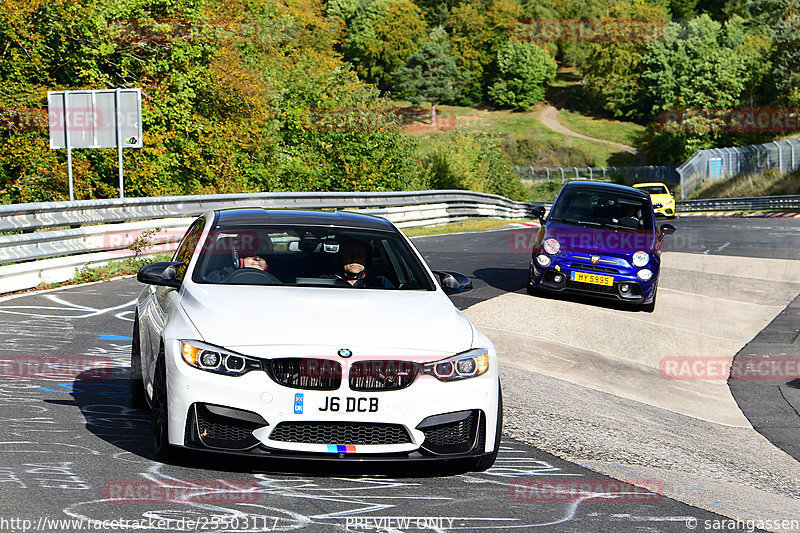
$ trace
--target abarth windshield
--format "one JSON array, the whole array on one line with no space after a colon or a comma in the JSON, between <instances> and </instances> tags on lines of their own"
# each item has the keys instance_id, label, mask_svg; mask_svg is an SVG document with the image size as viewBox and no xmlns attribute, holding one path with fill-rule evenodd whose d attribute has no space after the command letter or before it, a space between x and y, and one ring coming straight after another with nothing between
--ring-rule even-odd
<instances>
[{"instance_id":1,"label":"abarth windshield","mask_svg":"<svg viewBox=\"0 0 800 533\"><path fill-rule=\"evenodd\" d=\"M401 237L392 233L351 229L310 226L257 226L216 228L209 234L201 251L192 278L195 283L209 284L303 286L403 290L436 290L414 252Z\"/></svg>"},{"instance_id":2,"label":"abarth windshield","mask_svg":"<svg viewBox=\"0 0 800 533\"><path fill-rule=\"evenodd\" d=\"M564 191L559 196L553 208L550 220L569 224L606 228L639 230L652 228L652 211L649 202L638 197L621 194L615 191L591 189L572 188Z\"/></svg>"}]
</instances>

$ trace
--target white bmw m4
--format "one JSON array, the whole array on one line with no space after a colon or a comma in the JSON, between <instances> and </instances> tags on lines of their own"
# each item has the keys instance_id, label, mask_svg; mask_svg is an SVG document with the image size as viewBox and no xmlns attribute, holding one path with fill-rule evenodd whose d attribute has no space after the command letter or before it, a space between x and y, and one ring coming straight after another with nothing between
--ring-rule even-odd
<instances>
[{"instance_id":1,"label":"white bmw m4","mask_svg":"<svg viewBox=\"0 0 800 533\"><path fill-rule=\"evenodd\" d=\"M364 215L248 208L208 212L192 223L170 262L147 264L136 278L147 285L137 302L132 345L131 402L136 407L151 407L156 455L167 460L186 448L254 456L357 461L438 461L474 470L489 469L497 456L502 424L502 403L496 353L492 343L452 303L447 296L472 289L470 278L456 272L430 270L409 239L388 220Z\"/></svg>"}]
</instances>

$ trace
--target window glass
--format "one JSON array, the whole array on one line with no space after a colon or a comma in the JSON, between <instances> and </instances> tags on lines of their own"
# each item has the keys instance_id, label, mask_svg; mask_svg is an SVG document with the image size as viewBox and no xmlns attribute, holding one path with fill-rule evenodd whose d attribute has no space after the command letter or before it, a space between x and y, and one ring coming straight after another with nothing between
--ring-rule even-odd
<instances>
[{"instance_id":1,"label":"window glass","mask_svg":"<svg viewBox=\"0 0 800 533\"><path fill-rule=\"evenodd\" d=\"M643 229L652 227L652 210L649 202L635 196L629 196L612 191L579 188L575 187L566 190L558 197L551 216L551 220L572 224L623 229Z\"/></svg>"},{"instance_id":2,"label":"window glass","mask_svg":"<svg viewBox=\"0 0 800 533\"><path fill-rule=\"evenodd\" d=\"M205 223L205 219L197 219L187 231L173 257L173 261L179 261L185 264L176 268L176 278L183 279L189 262L199 241Z\"/></svg>"},{"instance_id":3,"label":"window glass","mask_svg":"<svg viewBox=\"0 0 800 533\"><path fill-rule=\"evenodd\" d=\"M193 278L196 283L251 285L276 285L406 290L434 290L432 283L414 252L401 237L394 233L326 227L280 225L218 228L211 232L201 253Z\"/></svg>"}]
</instances>

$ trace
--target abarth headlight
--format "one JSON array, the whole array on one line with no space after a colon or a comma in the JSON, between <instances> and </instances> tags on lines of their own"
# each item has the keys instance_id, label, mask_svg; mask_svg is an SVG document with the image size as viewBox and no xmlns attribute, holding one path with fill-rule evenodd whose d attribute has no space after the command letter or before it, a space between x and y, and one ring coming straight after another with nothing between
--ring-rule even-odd
<instances>
[{"instance_id":1,"label":"abarth headlight","mask_svg":"<svg viewBox=\"0 0 800 533\"><path fill-rule=\"evenodd\" d=\"M184 362L195 368L224 375L235 376L241 375L252 370L262 370L262 365L260 360L231 352L224 349L196 341L181 341L181 354Z\"/></svg>"},{"instance_id":2,"label":"abarth headlight","mask_svg":"<svg viewBox=\"0 0 800 533\"><path fill-rule=\"evenodd\" d=\"M549 266L551 262L550 258L546 255L545 254L541 254L536 257L536 261L539 265L543 267L547 267Z\"/></svg>"},{"instance_id":3,"label":"abarth headlight","mask_svg":"<svg viewBox=\"0 0 800 533\"><path fill-rule=\"evenodd\" d=\"M638 267L642 267L648 264L650 257L646 252L642 251L638 251L633 254L633 261L634 266Z\"/></svg>"},{"instance_id":4,"label":"abarth headlight","mask_svg":"<svg viewBox=\"0 0 800 533\"><path fill-rule=\"evenodd\" d=\"M553 255L557 254L560 250L560 243L554 238L549 238L544 241L543 246L544 251L549 254Z\"/></svg>"},{"instance_id":5,"label":"abarth headlight","mask_svg":"<svg viewBox=\"0 0 800 533\"><path fill-rule=\"evenodd\" d=\"M423 373L435 377L441 381L454 381L478 376L485 373L489 367L489 356L487 350L482 348L476 348L444 359L423 364Z\"/></svg>"}]
</instances>

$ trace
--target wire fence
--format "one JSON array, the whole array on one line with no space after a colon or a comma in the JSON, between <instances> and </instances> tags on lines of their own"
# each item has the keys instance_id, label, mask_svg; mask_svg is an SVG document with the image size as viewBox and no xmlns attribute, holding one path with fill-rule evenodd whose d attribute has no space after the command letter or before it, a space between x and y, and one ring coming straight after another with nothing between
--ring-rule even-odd
<instances>
[{"instance_id":1,"label":"wire fence","mask_svg":"<svg viewBox=\"0 0 800 533\"><path fill-rule=\"evenodd\" d=\"M680 180L675 167L669 166L612 167L550 167L516 166L516 174L519 179L531 181L559 181L563 183L573 180L586 180L620 182L629 184L653 181L676 185Z\"/></svg>"},{"instance_id":2,"label":"wire fence","mask_svg":"<svg viewBox=\"0 0 800 533\"><path fill-rule=\"evenodd\" d=\"M681 198L686 199L694 190L708 182L739 175L755 174L770 169L774 169L782 173L791 171L800 168L800 139L791 139L755 145L700 150L684 163L677 167L681 189Z\"/></svg>"}]
</instances>

